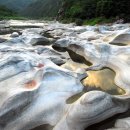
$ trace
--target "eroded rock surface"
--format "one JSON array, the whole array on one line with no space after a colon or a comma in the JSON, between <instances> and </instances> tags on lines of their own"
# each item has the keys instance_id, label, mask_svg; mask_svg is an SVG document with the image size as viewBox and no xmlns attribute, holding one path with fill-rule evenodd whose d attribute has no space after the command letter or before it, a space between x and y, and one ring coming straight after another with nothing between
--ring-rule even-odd
<instances>
[{"instance_id":1,"label":"eroded rock surface","mask_svg":"<svg viewBox=\"0 0 130 130\"><path fill-rule=\"evenodd\" d=\"M108 26L89 26L77 27L72 24L62 24L57 22L21 21L6 21L0 22L0 28L2 29L9 28L17 30L19 35L11 36L12 32L8 32L8 38L0 43L0 98L1 96L0 105L0 130L30 130L37 127L41 127L43 129L42 125L52 126L46 128L54 130L83 130L89 126L98 123L115 115L127 111L130 107L130 65L129 28L130 24L122 25L123 24ZM115 124L112 129L129 129L129 114L127 118L119 119ZM5 38L5 33L0 38ZM92 89L87 89L92 86ZM103 80L106 80L105 84Z\"/></svg>"}]
</instances>

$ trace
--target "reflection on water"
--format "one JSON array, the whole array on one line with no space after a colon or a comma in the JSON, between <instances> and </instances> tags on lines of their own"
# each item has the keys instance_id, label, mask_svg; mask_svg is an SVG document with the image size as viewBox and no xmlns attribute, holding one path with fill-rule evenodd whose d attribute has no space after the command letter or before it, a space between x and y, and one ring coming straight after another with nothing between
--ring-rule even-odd
<instances>
[{"instance_id":1,"label":"reflection on water","mask_svg":"<svg viewBox=\"0 0 130 130\"><path fill-rule=\"evenodd\" d=\"M83 80L83 84L85 87L86 91L89 91L94 89L104 91L110 94L115 95L120 95L125 94L125 91L119 87L114 83L115 73L115 72L107 68L99 71L90 71L86 73L88 73L88 77L87 78Z\"/></svg>"},{"instance_id":2,"label":"reflection on water","mask_svg":"<svg viewBox=\"0 0 130 130\"><path fill-rule=\"evenodd\" d=\"M105 69L97 71L91 71L87 72L88 76L87 78L82 81L83 85L84 85L84 89L83 92L73 96L67 100L68 105L69 104L74 102L80 98L84 93L91 91L97 90L106 92L112 95L121 95L125 94L125 91L119 87L114 83L115 73L115 72L108 68L105 68Z\"/></svg>"},{"instance_id":3,"label":"reflection on water","mask_svg":"<svg viewBox=\"0 0 130 130\"><path fill-rule=\"evenodd\" d=\"M104 68L103 70L95 71L89 71L87 72L88 76L87 78L82 81L82 83L84 86L84 91L81 93L73 96L67 100L68 105L69 104L74 102L80 98L84 93L95 90L103 91L108 93L112 95L121 95L125 94L125 91L115 84L114 80L115 76L115 72L108 68ZM62 65L62 67L70 70L76 71L76 69L81 68L87 68L88 66L84 64L74 62L70 60L66 64Z\"/></svg>"},{"instance_id":4,"label":"reflection on water","mask_svg":"<svg viewBox=\"0 0 130 130\"><path fill-rule=\"evenodd\" d=\"M105 68L105 69L97 71L89 71L87 72L88 76L87 78L82 81L82 82L85 87L84 92L87 92L93 90L99 90L104 91L110 94L115 95L120 95L125 94L125 91L123 90L114 83L115 73L115 72L108 68ZM88 68L88 65L75 62L71 60L70 60L63 65L61 67L74 71L75 71L79 68ZM76 97L78 96L73 96Z\"/></svg>"}]
</instances>

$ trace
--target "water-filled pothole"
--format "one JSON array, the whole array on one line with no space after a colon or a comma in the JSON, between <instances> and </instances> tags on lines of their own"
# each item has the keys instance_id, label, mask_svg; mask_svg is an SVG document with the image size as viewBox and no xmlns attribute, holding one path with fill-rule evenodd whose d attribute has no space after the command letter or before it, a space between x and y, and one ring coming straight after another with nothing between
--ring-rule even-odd
<instances>
[{"instance_id":1,"label":"water-filled pothole","mask_svg":"<svg viewBox=\"0 0 130 130\"><path fill-rule=\"evenodd\" d=\"M121 95L125 94L125 91L116 85L114 81L115 76L115 72L112 70L108 68L104 68L104 69L97 71L90 71L86 73L88 73L88 77L82 81L83 85L84 85L86 90L84 91L99 90L100 90L108 93L112 95Z\"/></svg>"},{"instance_id":2,"label":"water-filled pothole","mask_svg":"<svg viewBox=\"0 0 130 130\"><path fill-rule=\"evenodd\" d=\"M125 94L125 91L115 84L114 80L115 76L115 72L112 70L108 68L104 68L104 69L97 71L91 71L87 72L88 76L87 78L82 81L83 86L84 84L84 88L83 92L73 96L67 100L68 105L69 104L74 102L80 98L83 94L90 91L94 91L97 90L106 92L112 95L121 95Z\"/></svg>"}]
</instances>

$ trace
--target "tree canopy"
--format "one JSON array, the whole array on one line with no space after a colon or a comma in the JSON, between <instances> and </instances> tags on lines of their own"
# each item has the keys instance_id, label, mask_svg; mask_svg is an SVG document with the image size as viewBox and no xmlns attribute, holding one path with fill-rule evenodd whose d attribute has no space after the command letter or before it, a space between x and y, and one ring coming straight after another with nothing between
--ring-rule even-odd
<instances>
[{"instance_id":1,"label":"tree canopy","mask_svg":"<svg viewBox=\"0 0 130 130\"><path fill-rule=\"evenodd\" d=\"M68 18L74 18L89 19L97 17L103 17L107 18L114 17L125 18L123 19L128 20L130 15L130 1L126 0L64 0L63 9L64 7L64 12L63 17Z\"/></svg>"}]
</instances>

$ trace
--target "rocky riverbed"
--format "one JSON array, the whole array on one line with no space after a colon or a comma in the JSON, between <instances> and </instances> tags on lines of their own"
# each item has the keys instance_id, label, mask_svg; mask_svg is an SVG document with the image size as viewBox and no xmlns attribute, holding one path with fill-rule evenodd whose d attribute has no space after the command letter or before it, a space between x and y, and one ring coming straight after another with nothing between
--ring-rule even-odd
<instances>
[{"instance_id":1,"label":"rocky riverbed","mask_svg":"<svg viewBox=\"0 0 130 130\"><path fill-rule=\"evenodd\" d=\"M0 21L0 98L1 96L0 105L0 130L130 130L130 124L129 110L130 106L130 24L116 24L108 25L86 26L76 26L73 24L64 24L54 21L50 22L31 20L26 21L24 20L12 20L6 21Z\"/></svg>"}]
</instances>

